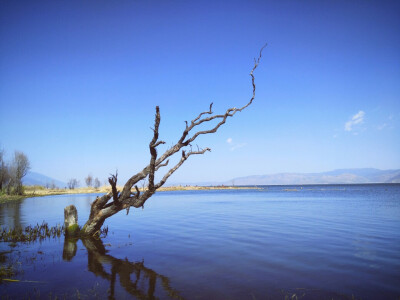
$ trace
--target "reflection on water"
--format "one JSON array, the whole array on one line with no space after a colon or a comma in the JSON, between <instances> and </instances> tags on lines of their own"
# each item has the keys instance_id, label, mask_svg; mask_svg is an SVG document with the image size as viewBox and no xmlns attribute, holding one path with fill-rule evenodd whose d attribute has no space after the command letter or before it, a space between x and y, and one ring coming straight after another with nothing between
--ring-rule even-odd
<instances>
[{"instance_id":1,"label":"reflection on water","mask_svg":"<svg viewBox=\"0 0 400 300\"><path fill-rule=\"evenodd\" d=\"M118 299L122 297L121 289L125 291L136 299L184 299L177 290L171 287L169 278L145 266L144 262L132 262L127 259L119 259L109 254L101 240L92 238L82 239L65 239L62 252L62 260L57 259L51 251L28 251L22 243L10 244L6 250L3 243L0 253L0 287L2 291L2 299L5 297L38 299L51 297L68 299L75 298L95 298L104 299L106 294L108 299ZM83 253L78 251L78 241L84 246L87 256L87 271L102 279L102 283L96 282L95 286L101 290L96 291L85 286L81 289L77 288L71 292L71 289L62 285L68 281L63 279L61 284L55 286L51 281L56 274L47 271L53 255L58 273L62 273L65 279L71 278L83 281L89 279L88 274L82 273L81 264L72 268L67 265L74 263L74 257L81 261ZM28 246L38 246L39 241Z\"/></svg>"},{"instance_id":2,"label":"reflection on water","mask_svg":"<svg viewBox=\"0 0 400 300\"><path fill-rule=\"evenodd\" d=\"M387 185L318 186L290 187L276 186L258 190L190 191L157 193L143 210L134 210L128 215L121 213L107 220L108 236L102 241L63 241L57 238L28 244L16 244L0 243L0 267L17 266L10 278L22 280L18 283L0 283L1 294L10 295L14 298L48 298L49 293L60 298L113 298L117 299L144 298L166 299L180 296L191 299L351 299L395 299L400 296L400 184ZM45 221L51 226L63 223L63 207L73 204L78 208L80 226L87 219L91 202L98 195L61 195L30 199L0 206L0 225L9 227L33 225Z\"/></svg>"},{"instance_id":3,"label":"reflection on water","mask_svg":"<svg viewBox=\"0 0 400 300\"><path fill-rule=\"evenodd\" d=\"M22 227L21 222L21 207L23 203L24 199L20 200L11 202L7 202L3 204L0 205L0 224L4 225L6 223L8 228L13 228Z\"/></svg>"},{"instance_id":4,"label":"reflection on water","mask_svg":"<svg viewBox=\"0 0 400 300\"><path fill-rule=\"evenodd\" d=\"M139 299L155 299L155 292L157 287L161 286L169 297L176 299L183 299L179 294L179 292L171 288L169 280L166 276L160 275L153 270L144 266L144 262L131 262L127 260L118 259L108 254L101 239L87 238L81 240L88 253L88 270L94 274L103 278L110 282L110 292L109 299L116 299L114 295L115 291L115 286L117 275L121 286L130 294ZM76 255L77 247L77 239L64 239L63 259L69 261ZM108 273L106 269L107 264L111 269Z\"/></svg>"}]
</instances>

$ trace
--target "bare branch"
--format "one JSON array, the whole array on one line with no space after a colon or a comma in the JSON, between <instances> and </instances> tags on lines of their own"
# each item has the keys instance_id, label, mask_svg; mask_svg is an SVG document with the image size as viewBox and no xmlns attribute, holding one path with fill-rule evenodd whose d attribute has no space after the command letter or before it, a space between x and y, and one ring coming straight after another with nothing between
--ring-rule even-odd
<instances>
[{"instance_id":1,"label":"bare branch","mask_svg":"<svg viewBox=\"0 0 400 300\"><path fill-rule=\"evenodd\" d=\"M102 196L103 197L97 197L93 203L92 202L92 207L95 207L99 209L103 208L106 204L112 197L112 192L111 192L107 194Z\"/></svg>"},{"instance_id":2,"label":"bare branch","mask_svg":"<svg viewBox=\"0 0 400 300\"><path fill-rule=\"evenodd\" d=\"M193 120L192 120L190 125L186 127L181 137L178 142L162 154L161 157L156 160L155 165L156 166L162 165L165 160L173 155L192 142L200 135L214 133L225 123L227 118L233 116L237 111L241 111L250 105L253 101L255 97L255 91L256 87L254 83L254 76L253 74L256 68L257 68L262 56L262 52L266 46L265 44L260 50L259 57L255 59L255 63L250 73L252 80L253 93L251 98L247 104L240 108L229 108L224 114L216 115L206 118L201 119L201 117L207 114L212 114L212 109L213 103L210 104L209 111L202 112ZM122 194L127 195L130 191L133 185L139 181L145 178L149 175L151 167L150 164L142 170L142 171L135 175L130 178L124 187ZM196 132L193 136L185 141L185 139L191 130L197 126L205 122L209 122L216 119L222 119L213 128L206 130ZM155 134L157 134L156 139L158 138L158 129L159 123L154 127ZM156 117L156 124L157 122L157 115Z\"/></svg>"},{"instance_id":3,"label":"bare branch","mask_svg":"<svg viewBox=\"0 0 400 300\"><path fill-rule=\"evenodd\" d=\"M130 193L133 186L134 185L140 181L144 179L148 176L150 168L150 166L148 165L141 171L134 175L128 180L124 186L121 196L122 198L126 198L130 196Z\"/></svg>"},{"instance_id":4,"label":"bare branch","mask_svg":"<svg viewBox=\"0 0 400 300\"><path fill-rule=\"evenodd\" d=\"M154 134L153 138L149 145L150 152L151 156L149 167L150 167L149 172L149 183L148 187L150 191L154 189L154 176L156 164L157 154L156 146L160 143L156 143L158 138L159 133L158 133L160 121L160 111L158 106L156 106L156 110Z\"/></svg>"},{"instance_id":5,"label":"bare branch","mask_svg":"<svg viewBox=\"0 0 400 300\"><path fill-rule=\"evenodd\" d=\"M204 112L200 113L198 117L191 121L192 124L196 122L198 120L205 114L212 114L212 110L213 102L212 102L209 107L209 111Z\"/></svg>"},{"instance_id":6,"label":"bare branch","mask_svg":"<svg viewBox=\"0 0 400 300\"><path fill-rule=\"evenodd\" d=\"M137 192L135 196L137 198L139 198L140 194L140 191L138 187L137 186L136 184L135 186L136 192Z\"/></svg>"},{"instance_id":7,"label":"bare branch","mask_svg":"<svg viewBox=\"0 0 400 300\"><path fill-rule=\"evenodd\" d=\"M146 201L155 193L157 189L164 185L168 178L192 155L199 155L211 150L209 148L201 149L196 145L198 151L193 151L192 146L192 142L201 135L215 133L225 123L227 119L251 105L255 97L256 86L253 74L260 62L265 45L260 50L258 58L254 60L254 65L250 73L252 88L252 96L248 102L243 106L238 108L234 107L229 108L222 114L213 115L212 109L213 103L210 104L208 111L201 112L196 118L189 122L185 121L185 128L177 143L168 148L159 158L156 147L166 142L158 140L159 136L160 114L159 106L156 106L156 110L153 133L153 137L149 144L150 158L149 164L136 174L131 177L125 184L121 193L119 195L116 187L117 181L117 174L110 177L109 180L113 192L96 199L92 204L90 216L88 221L84 227L84 231L88 234L95 232L101 227L105 219L115 214L123 209L127 209L127 214L131 206L138 208L143 206ZM177 164L172 167L168 170L157 184L154 183L155 177L155 172L168 165L170 157L178 153L181 152L180 158ZM140 193L139 189L136 184L148 177L148 184L147 189ZM198 130L199 126L206 123L211 125L207 128L203 130ZM132 193L132 188L135 184L136 193ZM108 202L112 197L114 201L108 204ZM190 146L190 149L185 147ZM213 122L215 119L217 123Z\"/></svg>"},{"instance_id":8,"label":"bare branch","mask_svg":"<svg viewBox=\"0 0 400 300\"><path fill-rule=\"evenodd\" d=\"M205 148L205 149L198 151L192 151L186 154L185 151L182 151L182 155L180 161L172 168L165 174L161 181L157 184L155 188L157 189L164 185L164 184L167 180L191 155L198 155L203 154L207 151L211 151L211 149L209 148Z\"/></svg>"},{"instance_id":9,"label":"bare branch","mask_svg":"<svg viewBox=\"0 0 400 300\"><path fill-rule=\"evenodd\" d=\"M153 146L155 147L159 146L161 144L165 144L165 142L163 141L159 141Z\"/></svg>"},{"instance_id":10,"label":"bare branch","mask_svg":"<svg viewBox=\"0 0 400 300\"><path fill-rule=\"evenodd\" d=\"M112 192L113 200L117 205L118 201L118 192L116 187L117 181L118 172L116 170L116 174L108 178L108 180L112 188Z\"/></svg>"},{"instance_id":11,"label":"bare branch","mask_svg":"<svg viewBox=\"0 0 400 300\"><path fill-rule=\"evenodd\" d=\"M157 166L155 170L156 171L158 171L159 168L163 167L168 165L169 161L168 159L165 163L157 165Z\"/></svg>"},{"instance_id":12,"label":"bare branch","mask_svg":"<svg viewBox=\"0 0 400 300\"><path fill-rule=\"evenodd\" d=\"M256 69L258 66L262 57L262 53L264 49L267 45L267 43L260 49L259 56L257 59L254 59L255 63L250 73L251 79L252 77L252 82L253 92L252 96L250 100L246 105L239 109L237 109L237 111L241 111L250 105L253 101L255 97L256 86L255 85L255 79L253 74Z\"/></svg>"}]
</instances>

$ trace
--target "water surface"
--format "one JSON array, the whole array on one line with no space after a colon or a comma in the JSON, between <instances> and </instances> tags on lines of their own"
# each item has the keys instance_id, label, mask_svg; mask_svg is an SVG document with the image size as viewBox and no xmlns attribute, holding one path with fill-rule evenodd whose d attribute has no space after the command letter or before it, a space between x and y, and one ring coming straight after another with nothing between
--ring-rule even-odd
<instances>
[{"instance_id":1,"label":"water surface","mask_svg":"<svg viewBox=\"0 0 400 300\"><path fill-rule=\"evenodd\" d=\"M384 185L275 186L252 190L186 191L158 193L146 203L144 209L132 209L127 216L125 210L108 220L109 235L101 241L79 241L64 244L64 239L51 239L38 243L12 245L0 242L1 264L20 262L18 272L12 277L22 282L0 282L1 294L13 297L49 298L50 292L53 297L84 298L146 299L155 297L165 299L284 299L290 297L301 299L395 299L400 297L400 184ZM8 226L25 226L46 221L52 226L63 223L63 207L73 204L78 208L79 222L82 226L89 213L90 204L97 195L85 195L67 195L25 199L18 203L10 203L0 206L0 224Z\"/></svg>"}]
</instances>

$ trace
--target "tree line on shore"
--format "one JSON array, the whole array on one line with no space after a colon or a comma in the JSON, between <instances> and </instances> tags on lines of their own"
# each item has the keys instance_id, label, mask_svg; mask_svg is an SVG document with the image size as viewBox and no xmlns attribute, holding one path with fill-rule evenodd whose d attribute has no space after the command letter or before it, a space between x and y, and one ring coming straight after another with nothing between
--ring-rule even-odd
<instances>
[{"instance_id":1,"label":"tree line on shore","mask_svg":"<svg viewBox=\"0 0 400 300\"><path fill-rule=\"evenodd\" d=\"M101 185L101 181L96 177L95 179L90 173L84 180L85 183L88 188L92 187L96 189L98 189ZM67 183L67 187L66 185L65 188L66 190L67 188L72 190L81 186L80 180L76 178L70 178ZM50 189L57 189L61 188L57 186L53 180L51 183L46 183L45 188Z\"/></svg>"},{"instance_id":2,"label":"tree line on shore","mask_svg":"<svg viewBox=\"0 0 400 300\"><path fill-rule=\"evenodd\" d=\"M5 151L0 149L0 192L4 192L9 195L23 195L24 191L22 180L26 175L30 168L30 163L28 158L23 152L19 151L15 151L12 160L8 162L4 160Z\"/></svg>"},{"instance_id":3,"label":"tree line on shore","mask_svg":"<svg viewBox=\"0 0 400 300\"><path fill-rule=\"evenodd\" d=\"M6 161L5 156L5 150L0 148L0 193L11 195L23 195L24 193L23 179L27 174L31 167L30 162L28 156L24 153L20 151L14 151L14 155L10 161ZM84 180L87 187L92 187L96 189L101 186L100 180L96 177L94 178L90 173ZM80 186L80 181L75 178L71 178L67 183L67 187L70 189L74 189ZM50 183L46 183L44 188L51 189L56 189L58 188L54 182Z\"/></svg>"},{"instance_id":4,"label":"tree line on shore","mask_svg":"<svg viewBox=\"0 0 400 300\"><path fill-rule=\"evenodd\" d=\"M88 175L85 179L86 186L89 187L93 187L96 189L100 187L101 186L101 182L100 181L97 177L95 178L90 174L88 174ZM71 178L67 183L69 189L74 189L78 187L79 187L80 183L76 178Z\"/></svg>"}]
</instances>

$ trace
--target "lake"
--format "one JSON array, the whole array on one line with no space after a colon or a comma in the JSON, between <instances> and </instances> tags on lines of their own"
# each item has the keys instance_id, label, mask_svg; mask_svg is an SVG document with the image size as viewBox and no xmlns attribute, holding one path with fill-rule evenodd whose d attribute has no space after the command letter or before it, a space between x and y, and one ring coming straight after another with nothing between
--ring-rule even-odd
<instances>
[{"instance_id":1,"label":"lake","mask_svg":"<svg viewBox=\"0 0 400 300\"><path fill-rule=\"evenodd\" d=\"M290 299L400 299L400 184L378 184L373 185L339 185L273 186L241 190L159 192L146 202L144 209L131 209L129 215L124 211L107 220L108 236L100 240L83 240L64 242L64 238L53 238L31 243L0 243L0 264L4 267L11 264L15 266L14 274L9 278L20 281L0 281L1 295L12 298L83 299ZM78 209L79 224L83 225L89 214L90 203L95 199L96 194L83 194L31 198L18 202L0 205L0 225L8 227L34 225L43 221L52 226L63 223L63 208L73 203Z\"/></svg>"}]
</instances>

